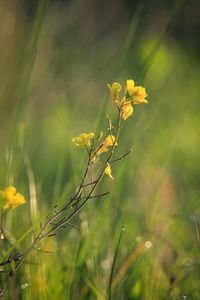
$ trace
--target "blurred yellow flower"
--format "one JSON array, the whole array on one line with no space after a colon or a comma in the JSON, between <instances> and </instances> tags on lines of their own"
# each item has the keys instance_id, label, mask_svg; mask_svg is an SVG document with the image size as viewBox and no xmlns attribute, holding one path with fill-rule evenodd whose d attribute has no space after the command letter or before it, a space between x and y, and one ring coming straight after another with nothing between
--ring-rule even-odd
<instances>
[{"instance_id":1,"label":"blurred yellow flower","mask_svg":"<svg viewBox=\"0 0 200 300\"><path fill-rule=\"evenodd\" d=\"M133 103L135 104L139 104L148 103L147 99L144 99L148 96L144 87L140 86L136 86L134 89L133 96Z\"/></svg>"},{"instance_id":2,"label":"blurred yellow flower","mask_svg":"<svg viewBox=\"0 0 200 300\"><path fill-rule=\"evenodd\" d=\"M112 171L109 163L107 163L107 165L104 171L104 173L112 179L114 179L112 175Z\"/></svg>"},{"instance_id":3,"label":"blurred yellow flower","mask_svg":"<svg viewBox=\"0 0 200 300\"><path fill-rule=\"evenodd\" d=\"M3 191L4 190L0 190L1 206L3 209L14 208L25 203L26 202L24 196L19 193L16 193L16 188L13 186L9 186Z\"/></svg>"},{"instance_id":4,"label":"blurred yellow flower","mask_svg":"<svg viewBox=\"0 0 200 300\"><path fill-rule=\"evenodd\" d=\"M122 87L120 83L116 82L115 81L112 85L108 84L108 87L111 94L113 98L116 103L117 105L118 103L120 92Z\"/></svg>"},{"instance_id":5,"label":"blurred yellow flower","mask_svg":"<svg viewBox=\"0 0 200 300\"><path fill-rule=\"evenodd\" d=\"M134 80L130 79L126 81L126 85L125 92L126 96L128 96L128 98L132 96L134 91L134 84L135 86Z\"/></svg>"},{"instance_id":6,"label":"blurred yellow flower","mask_svg":"<svg viewBox=\"0 0 200 300\"><path fill-rule=\"evenodd\" d=\"M148 102L145 98L148 96L144 87L140 86L135 86L134 80L130 79L126 81L125 95L127 99L131 99L134 105L135 104L139 104L148 103Z\"/></svg>"},{"instance_id":7,"label":"blurred yellow flower","mask_svg":"<svg viewBox=\"0 0 200 300\"><path fill-rule=\"evenodd\" d=\"M91 141L90 141L94 136L96 134L92 133L83 133L78 136L73 137L72 140L72 141L76 146L81 147L85 147L83 146L90 147L91 143Z\"/></svg>"},{"instance_id":8,"label":"blurred yellow flower","mask_svg":"<svg viewBox=\"0 0 200 300\"><path fill-rule=\"evenodd\" d=\"M115 140L116 140L114 136L115 135L108 135L106 139L104 140L103 145L106 147L111 147L115 144ZM117 146L117 143L116 144Z\"/></svg>"},{"instance_id":9,"label":"blurred yellow flower","mask_svg":"<svg viewBox=\"0 0 200 300\"><path fill-rule=\"evenodd\" d=\"M103 153L107 152L109 149L110 146L111 148L114 144L117 145L116 140L114 136L115 135L108 135L101 146L98 150L96 154L98 156Z\"/></svg>"},{"instance_id":10,"label":"blurred yellow flower","mask_svg":"<svg viewBox=\"0 0 200 300\"><path fill-rule=\"evenodd\" d=\"M127 100L123 101L121 106L122 118L125 120L130 117L133 113L133 106L132 106L130 101L125 101Z\"/></svg>"}]
</instances>

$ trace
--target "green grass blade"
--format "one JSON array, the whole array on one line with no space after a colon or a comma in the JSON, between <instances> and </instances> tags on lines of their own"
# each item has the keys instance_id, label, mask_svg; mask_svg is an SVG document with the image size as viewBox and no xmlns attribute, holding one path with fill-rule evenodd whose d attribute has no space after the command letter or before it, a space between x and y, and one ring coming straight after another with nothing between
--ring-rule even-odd
<instances>
[{"instance_id":1,"label":"green grass blade","mask_svg":"<svg viewBox=\"0 0 200 300\"><path fill-rule=\"evenodd\" d=\"M27 42L27 47L28 47L24 61L21 77L19 80L15 109L13 114L11 128L10 138L12 142L14 135L18 129L18 124L23 114L23 112L27 98L31 77L36 56L43 22L48 2L48 0L40 0L37 7L36 14L31 30L30 34L30 38Z\"/></svg>"},{"instance_id":2,"label":"green grass blade","mask_svg":"<svg viewBox=\"0 0 200 300\"><path fill-rule=\"evenodd\" d=\"M122 236L124 231L124 227L122 227L121 230L118 241L116 248L114 257L112 265L111 270L109 281L108 290L107 299L110 300L111 300L112 294L112 284L114 272L115 267L116 263L119 250L121 242Z\"/></svg>"},{"instance_id":3,"label":"green grass blade","mask_svg":"<svg viewBox=\"0 0 200 300\"><path fill-rule=\"evenodd\" d=\"M185 0L175 0L168 19L165 27L161 33L159 38L157 40L149 53L143 63L136 77L138 81L144 81L144 80L151 65L158 51L166 36L174 24L174 23L179 12L184 3Z\"/></svg>"}]
</instances>

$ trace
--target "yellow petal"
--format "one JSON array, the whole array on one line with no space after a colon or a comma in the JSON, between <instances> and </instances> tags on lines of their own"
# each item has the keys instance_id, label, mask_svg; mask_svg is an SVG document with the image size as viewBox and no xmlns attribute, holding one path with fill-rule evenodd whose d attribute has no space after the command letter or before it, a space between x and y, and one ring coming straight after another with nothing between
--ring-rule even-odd
<instances>
[{"instance_id":1,"label":"yellow petal","mask_svg":"<svg viewBox=\"0 0 200 300\"><path fill-rule=\"evenodd\" d=\"M121 107L122 117L124 120L128 119L133 113L133 108L130 102L124 101Z\"/></svg>"},{"instance_id":2,"label":"yellow petal","mask_svg":"<svg viewBox=\"0 0 200 300\"><path fill-rule=\"evenodd\" d=\"M8 199L12 197L13 197L16 192L16 188L13 186L9 186L5 189L4 193L5 191L5 198L9 198Z\"/></svg>"},{"instance_id":3,"label":"yellow petal","mask_svg":"<svg viewBox=\"0 0 200 300\"><path fill-rule=\"evenodd\" d=\"M10 204L9 202L11 208L14 208L25 203L25 199L24 196L19 193L17 193L13 198L12 196L11 202L10 200Z\"/></svg>"},{"instance_id":4,"label":"yellow petal","mask_svg":"<svg viewBox=\"0 0 200 300\"><path fill-rule=\"evenodd\" d=\"M116 140L114 135L108 135L106 139L104 140L103 145L106 147L113 147L111 146L115 145L113 144L117 145L117 143L115 144L115 141Z\"/></svg>"},{"instance_id":5,"label":"yellow petal","mask_svg":"<svg viewBox=\"0 0 200 300\"><path fill-rule=\"evenodd\" d=\"M95 134L94 133L90 133L87 135L87 139L92 139L93 138Z\"/></svg>"},{"instance_id":6,"label":"yellow petal","mask_svg":"<svg viewBox=\"0 0 200 300\"><path fill-rule=\"evenodd\" d=\"M108 83L108 87L112 96L116 95L120 93L122 87L120 83L116 82L114 82L111 87L110 83L109 85Z\"/></svg>"},{"instance_id":7,"label":"yellow petal","mask_svg":"<svg viewBox=\"0 0 200 300\"><path fill-rule=\"evenodd\" d=\"M14 208L19 205L21 205L25 203L25 199L24 196L19 193L16 193L16 188L13 186L8 186L4 191L0 191L1 199L2 197L2 202L1 204L3 209Z\"/></svg>"},{"instance_id":8,"label":"yellow petal","mask_svg":"<svg viewBox=\"0 0 200 300\"><path fill-rule=\"evenodd\" d=\"M94 137L95 134L93 133L88 133L90 134L84 133L83 133L78 136L76 136L72 138L72 142L77 146L79 147L83 147L85 146L89 147L91 144L90 140Z\"/></svg>"},{"instance_id":9,"label":"yellow petal","mask_svg":"<svg viewBox=\"0 0 200 300\"><path fill-rule=\"evenodd\" d=\"M128 93L128 96L132 96L134 89L134 84L135 86L134 80L130 79L126 81L125 95L126 94Z\"/></svg>"},{"instance_id":10,"label":"yellow petal","mask_svg":"<svg viewBox=\"0 0 200 300\"><path fill-rule=\"evenodd\" d=\"M109 163L107 163L107 165L104 171L104 173L112 179L114 179L112 175L112 171Z\"/></svg>"},{"instance_id":11,"label":"yellow petal","mask_svg":"<svg viewBox=\"0 0 200 300\"><path fill-rule=\"evenodd\" d=\"M133 96L133 103L135 104L139 104L148 103L147 99L144 99L148 96L144 87L140 86L136 86L134 89Z\"/></svg>"}]
</instances>

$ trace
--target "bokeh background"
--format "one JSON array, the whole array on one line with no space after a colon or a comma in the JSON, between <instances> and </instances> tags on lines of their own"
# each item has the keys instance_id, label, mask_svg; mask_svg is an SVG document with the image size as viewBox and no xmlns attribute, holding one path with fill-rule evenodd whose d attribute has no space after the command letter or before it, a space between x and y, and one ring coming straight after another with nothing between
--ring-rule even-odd
<instances>
[{"instance_id":1,"label":"bokeh background","mask_svg":"<svg viewBox=\"0 0 200 300\"><path fill-rule=\"evenodd\" d=\"M105 299L114 254L122 226L125 226L115 267L113 282L113 299L200 299L199 281L200 269L199 260L200 256L195 228L199 223L200 135L199 112L199 53L200 49L199 30L199 1L132 1L108 0L42 1L1 0L0 5L0 88L0 184L2 189L12 183L26 196L27 204L8 213L6 227L11 241L18 239L31 225L37 217L43 215L52 203L60 205L66 201L66 193L73 193L80 180L85 160L84 153L72 145L71 138L81 132L106 131L106 113L115 120L116 112L107 89L107 83L118 81L125 85L126 79L133 78L137 84L145 86L148 93L149 105L136 107L132 118L128 119L122 128L121 139L117 151L118 156L132 148L132 154L113 168L114 181L105 180L101 190L109 189L111 193L108 197L90 202L73 222L81 227L79 231L70 228L63 231L54 239L47 241L45 247L52 249L54 254L33 254L14 280L7 296L17 299ZM21 246L23 251L31 240L27 240Z\"/></svg>"}]
</instances>

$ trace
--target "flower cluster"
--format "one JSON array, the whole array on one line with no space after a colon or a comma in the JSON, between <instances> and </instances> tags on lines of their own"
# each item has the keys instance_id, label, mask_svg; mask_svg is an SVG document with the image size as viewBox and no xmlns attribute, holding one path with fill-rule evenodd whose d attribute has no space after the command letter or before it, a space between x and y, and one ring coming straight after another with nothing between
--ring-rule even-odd
<instances>
[{"instance_id":1,"label":"flower cluster","mask_svg":"<svg viewBox=\"0 0 200 300\"><path fill-rule=\"evenodd\" d=\"M25 203L25 199L24 196L19 193L16 192L16 188L13 186L9 186L4 190L0 190L0 204L1 208L5 209L14 208Z\"/></svg>"},{"instance_id":2,"label":"flower cluster","mask_svg":"<svg viewBox=\"0 0 200 300\"><path fill-rule=\"evenodd\" d=\"M83 133L78 136L73 137L72 141L76 146L81 147L90 147L91 143L91 139L93 138L95 134L93 133Z\"/></svg>"},{"instance_id":3,"label":"flower cluster","mask_svg":"<svg viewBox=\"0 0 200 300\"><path fill-rule=\"evenodd\" d=\"M93 150L93 156L91 162L92 163L93 163L99 160L100 155L109 151L110 148L117 145L117 142L115 136L111 134L109 134L105 139L100 145L100 146ZM95 138L95 134L93 133L83 133L78 136L76 136L72 138L72 142L78 147L85 148L83 147L90 148L91 146L91 142L93 139L93 142L98 141L102 138L103 134L103 132L101 132L98 137ZM105 174L109 176L109 177L113 179L112 175L111 174L111 168L109 163L108 162L105 168Z\"/></svg>"},{"instance_id":4,"label":"flower cluster","mask_svg":"<svg viewBox=\"0 0 200 300\"><path fill-rule=\"evenodd\" d=\"M108 87L115 103L119 107L121 111L121 115L124 120L128 119L133 113L133 105L140 104L148 103L147 99L145 98L148 96L144 87L140 86L135 86L135 84L134 80L130 79L126 81L125 94L121 101L120 102L119 96L120 98L120 92L122 87L120 83L116 82L115 81L112 85L108 84Z\"/></svg>"},{"instance_id":5,"label":"flower cluster","mask_svg":"<svg viewBox=\"0 0 200 300\"><path fill-rule=\"evenodd\" d=\"M130 79L126 81L126 85L124 95L120 101L120 94L122 89L122 85L115 81L112 85L108 84L109 91L120 113L120 119L127 120L133 113L134 109L134 105L148 103L147 99L147 94L145 88L141 86L136 86L134 80ZM112 133L110 127L110 133L105 139L99 146L95 148L96 144L102 137L103 133L101 132L97 138L94 133L83 133L78 136L73 137L72 142L78 147L90 149L93 153L91 162L93 163L99 160L100 155L109 151L109 149L115 147L117 144L117 140ZM109 159L108 159L105 166L104 173L108 176L113 179L112 174L111 176L112 171L109 163Z\"/></svg>"}]
</instances>

